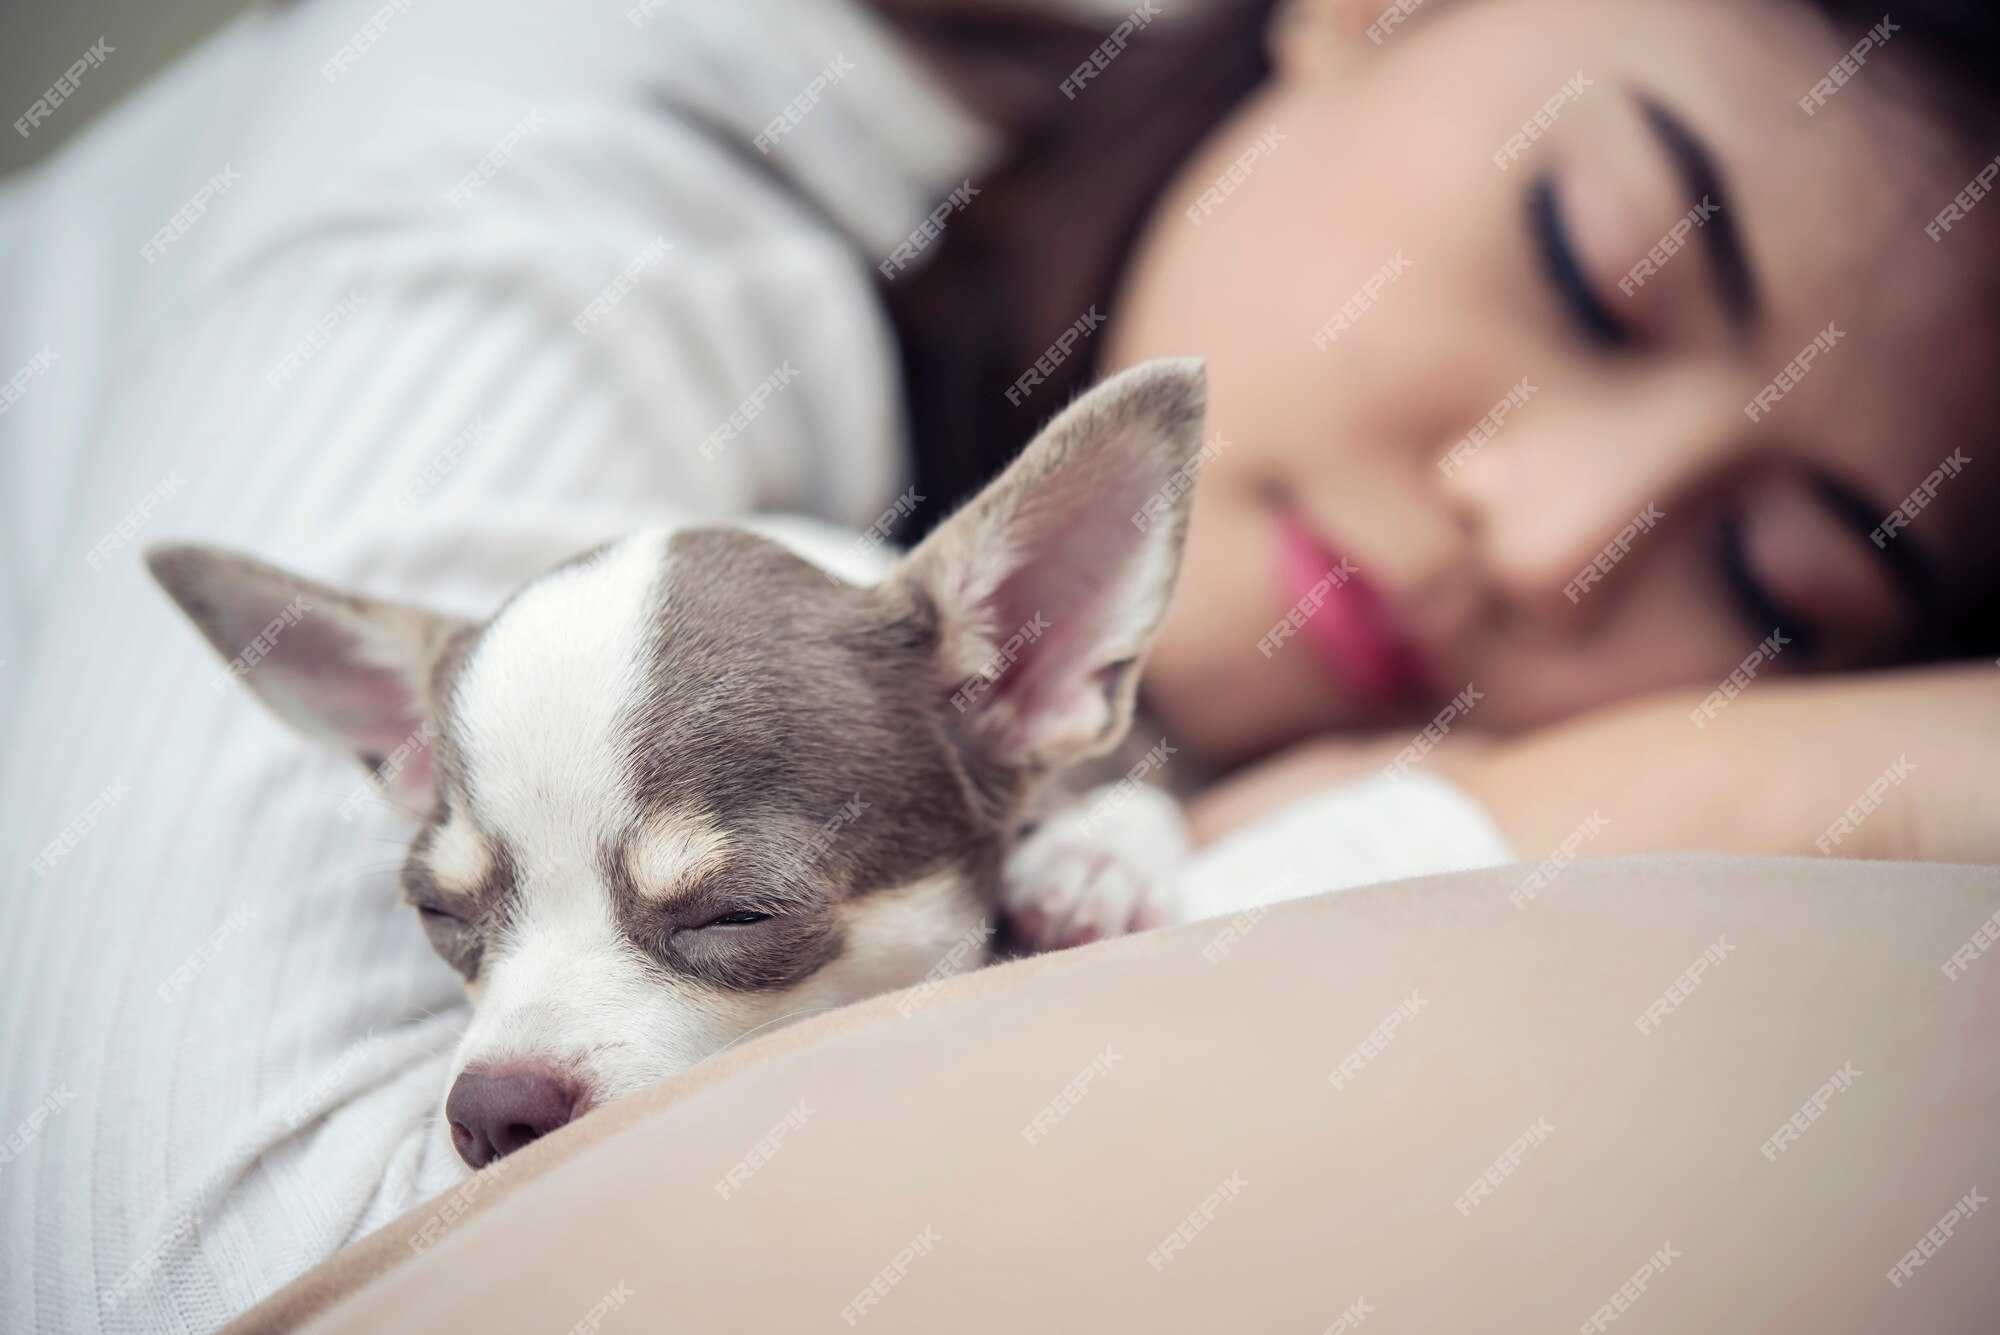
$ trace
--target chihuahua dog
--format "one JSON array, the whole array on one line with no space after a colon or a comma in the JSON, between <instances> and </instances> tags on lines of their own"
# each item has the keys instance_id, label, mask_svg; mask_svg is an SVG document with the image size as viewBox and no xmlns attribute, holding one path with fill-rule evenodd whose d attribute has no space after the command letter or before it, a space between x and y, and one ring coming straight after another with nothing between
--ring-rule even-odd
<instances>
[{"instance_id":1,"label":"chihuahua dog","mask_svg":"<svg viewBox=\"0 0 2000 1335\"><path fill-rule=\"evenodd\" d=\"M1035 946L1061 945L1173 920L1173 864L1187 844L1172 800L1132 781L1163 758L1164 741L1092 805L1062 807L1066 783L1128 733L1141 666L1176 580L1206 404L1201 363L1161 360L1113 377L1060 413L1001 476L868 588L840 581L781 545L737 528L637 532L533 579L480 625L319 585L240 556L183 544L148 551L151 572L226 660L280 617L287 625L245 677L264 702L293 726L358 758L389 797L421 819L400 876L435 951L464 977L473 1006L443 1103L456 1149L475 1168L773 1023L917 983L970 940L982 958L997 915Z\"/></svg>"}]
</instances>

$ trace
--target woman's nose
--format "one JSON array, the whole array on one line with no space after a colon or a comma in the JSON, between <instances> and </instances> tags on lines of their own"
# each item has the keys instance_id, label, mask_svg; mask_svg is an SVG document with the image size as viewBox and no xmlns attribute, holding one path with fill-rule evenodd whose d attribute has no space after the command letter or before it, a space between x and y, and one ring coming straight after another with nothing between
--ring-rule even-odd
<instances>
[{"instance_id":1,"label":"woman's nose","mask_svg":"<svg viewBox=\"0 0 2000 1335\"><path fill-rule=\"evenodd\" d=\"M1545 398L1537 400L1493 440L1451 459L1441 481L1445 497L1467 536L1468 560L1493 595L1521 610L1552 618L1587 615L1588 594L1611 582L1614 567L1646 549L1718 472L1731 466L1730 432L1698 430L1694 414L1586 412Z\"/></svg>"}]
</instances>

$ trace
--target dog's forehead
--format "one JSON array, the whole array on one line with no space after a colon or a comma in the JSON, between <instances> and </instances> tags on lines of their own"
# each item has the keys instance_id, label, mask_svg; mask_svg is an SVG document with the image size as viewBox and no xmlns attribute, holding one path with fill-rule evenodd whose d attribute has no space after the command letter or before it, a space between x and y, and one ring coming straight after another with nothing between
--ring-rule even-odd
<instances>
[{"instance_id":1,"label":"dog's forehead","mask_svg":"<svg viewBox=\"0 0 2000 1335\"><path fill-rule=\"evenodd\" d=\"M641 856L661 876L671 858L699 861L754 842L766 856L782 841L874 877L901 879L939 861L965 819L962 796L927 716L934 663L925 631L892 599L844 585L767 539L733 529L636 534L526 585L493 619L470 649L453 685L447 719L450 783L463 791L478 825L506 845L515 861L600 864L613 853ZM815 835L830 826L845 831L833 850Z\"/></svg>"},{"instance_id":2,"label":"dog's forehead","mask_svg":"<svg viewBox=\"0 0 2000 1335\"><path fill-rule=\"evenodd\" d=\"M602 841L630 823L633 815L621 723L647 685L648 615L664 569L665 536L642 532L523 585L485 626L457 672L445 713L447 783L478 827L495 835L509 850L539 859L592 862Z\"/></svg>"}]
</instances>

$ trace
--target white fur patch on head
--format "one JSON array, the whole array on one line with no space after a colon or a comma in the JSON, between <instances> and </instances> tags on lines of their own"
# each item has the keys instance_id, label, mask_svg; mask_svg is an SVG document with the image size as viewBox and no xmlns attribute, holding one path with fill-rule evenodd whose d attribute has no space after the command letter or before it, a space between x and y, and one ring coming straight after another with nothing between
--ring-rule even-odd
<instances>
[{"instance_id":1,"label":"white fur patch on head","mask_svg":"<svg viewBox=\"0 0 2000 1335\"><path fill-rule=\"evenodd\" d=\"M504 839L523 863L591 867L599 851L636 822L640 808L631 790L629 744L622 724L648 687L654 600L667 563L665 535L651 531L630 536L590 559L551 573L526 586L495 618L462 669L452 699L452 722L470 802L480 825Z\"/></svg>"},{"instance_id":2,"label":"white fur patch on head","mask_svg":"<svg viewBox=\"0 0 2000 1335\"><path fill-rule=\"evenodd\" d=\"M665 533L641 533L525 587L489 626L458 676L451 717L472 816L506 843L521 868L507 920L486 949L478 1002L453 1071L530 1063L570 1073L582 1084L588 1104L616 1099L699 1060L754 1024L763 997L725 995L655 965L623 934L600 855L638 826L634 869L648 887L679 883L690 868L721 851L720 833L696 814L641 826L642 808L633 788L629 716L650 687L654 621L668 562Z\"/></svg>"},{"instance_id":3,"label":"white fur patch on head","mask_svg":"<svg viewBox=\"0 0 2000 1335\"><path fill-rule=\"evenodd\" d=\"M629 867L639 894L650 899L669 899L693 889L702 877L718 869L726 858L729 846L728 836L704 813L676 810L655 816L642 826L628 847Z\"/></svg>"}]
</instances>

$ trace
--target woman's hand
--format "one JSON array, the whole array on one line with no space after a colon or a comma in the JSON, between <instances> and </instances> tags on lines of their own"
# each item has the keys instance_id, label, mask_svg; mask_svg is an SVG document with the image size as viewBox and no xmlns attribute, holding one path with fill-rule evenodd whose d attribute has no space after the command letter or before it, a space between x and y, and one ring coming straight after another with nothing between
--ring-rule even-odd
<instances>
[{"instance_id":1,"label":"woman's hand","mask_svg":"<svg viewBox=\"0 0 2000 1335\"><path fill-rule=\"evenodd\" d=\"M1580 851L1592 856L1667 849L2000 863L2000 666L1948 665L1859 675L1755 679L1726 702L1698 691L1668 693L1607 708L1534 733L1496 740L1450 736L1421 762L1481 800L1524 860L1540 859L1582 829L1591 831ZM1307 791L1376 773L1409 739L1310 742L1233 778L1191 804L1197 838L1208 841Z\"/></svg>"}]
</instances>

